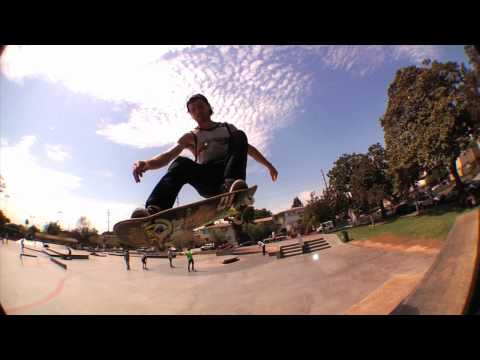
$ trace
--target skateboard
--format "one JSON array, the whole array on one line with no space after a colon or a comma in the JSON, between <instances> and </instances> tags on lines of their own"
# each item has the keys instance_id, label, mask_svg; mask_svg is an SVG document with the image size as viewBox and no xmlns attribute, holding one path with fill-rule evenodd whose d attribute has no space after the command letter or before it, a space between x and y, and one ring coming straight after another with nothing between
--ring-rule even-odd
<instances>
[{"instance_id":1,"label":"skateboard","mask_svg":"<svg viewBox=\"0 0 480 360\"><path fill-rule=\"evenodd\" d=\"M194 229L211 222L228 216L233 207L243 218L244 213L252 210L251 206L254 202L253 196L257 189L256 185L247 189L243 189L218 195L201 201L170 209L165 210L153 215L146 217L129 219L116 223L113 229L119 240L123 244L132 248L147 247L154 247L159 248L163 247L165 243L179 240L182 241L187 241L192 239Z\"/></svg>"}]
</instances>

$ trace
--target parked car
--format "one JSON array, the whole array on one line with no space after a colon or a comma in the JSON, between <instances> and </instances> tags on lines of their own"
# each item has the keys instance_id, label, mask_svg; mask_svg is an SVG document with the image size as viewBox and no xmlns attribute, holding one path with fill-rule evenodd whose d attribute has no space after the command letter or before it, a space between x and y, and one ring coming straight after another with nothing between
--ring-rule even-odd
<instances>
[{"instance_id":1,"label":"parked car","mask_svg":"<svg viewBox=\"0 0 480 360\"><path fill-rule=\"evenodd\" d=\"M426 194L426 193L420 195L417 201L419 206L426 207L430 206L435 205L436 201L435 203L434 196L433 198L430 194Z\"/></svg>"},{"instance_id":2,"label":"parked car","mask_svg":"<svg viewBox=\"0 0 480 360\"><path fill-rule=\"evenodd\" d=\"M475 192L479 190L480 190L480 180L473 180L465 182L465 188L467 192Z\"/></svg>"},{"instance_id":3,"label":"parked car","mask_svg":"<svg viewBox=\"0 0 480 360\"><path fill-rule=\"evenodd\" d=\"M206 244L202 246L201 245L201 250L203 251L214 250L215 248L215 244L213 243L208 243Z\"/></svg>"},{"instance_id":4,"label":"parked car","mask_svg":"<svg viewBox=\"0 0 480 360\"><path fill-rule=\"evenodd\" d=\"M242 243L239 244L240 247L255 245L256 243L255 241L249 240L247 241L246 241Z\"/></svg>"},{"instance_id":5,"label":"parked car","mask_svg":"<svg viewBox=\"0 0 480 360\"><path fill-rule=\"evenodd\" d=\"M403 201L394 208L394 214L398 216L399 215L404 215L409 214L415 211L416 211L416 207L414 203L405 201Z\"/></svg>"},{"instance_id":6,"label":"parked car","mask_svg":"<svg viewBox=\"0 0 480 360\"><path fill-rule=\"evenodd\" d=\"M232 243L226 242L225 243L218 245L216 249L221 250L233 247Z\"/></svg>"},{"instance_id":7,"label":"parked car","mask_svg":"<svg viewBox=\"0 0 480 360\"><path fill-rule=\"evenodd\" d=\"M334 229L334 226L333 221L328 221L320 224L316 231L319 232L326 232Z\"/></svg>"}]
</instances>

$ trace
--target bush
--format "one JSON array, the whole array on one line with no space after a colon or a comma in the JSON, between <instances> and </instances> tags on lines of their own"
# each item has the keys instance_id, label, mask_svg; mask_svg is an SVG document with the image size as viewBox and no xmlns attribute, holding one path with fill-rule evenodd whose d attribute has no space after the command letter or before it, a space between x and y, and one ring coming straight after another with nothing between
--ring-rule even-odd
<instances>
[{"instance_id":1,"label":"bush","mask_svg":"<svg viewBox=\"0 0 480 360\"><path fill-rule=\"evenodd\" d=\"M253 240L256 242L264 239L270 236L273 231L275 231L275 226L271 224L245 224L243 228L244 232L246 232L251 238Z\"/></svg>"},{"instance_id":2,"label":"bush","mask_svg":"<svg viewBox=\"0 0 480 360\"><path fill-rule=\"evenodd\" d=\"M225 243L229 241L228 240L227 236L223 233L219 231L212 231L211 234L211 238L215 246L217 246Z\"/></svg>"}]
</instances>

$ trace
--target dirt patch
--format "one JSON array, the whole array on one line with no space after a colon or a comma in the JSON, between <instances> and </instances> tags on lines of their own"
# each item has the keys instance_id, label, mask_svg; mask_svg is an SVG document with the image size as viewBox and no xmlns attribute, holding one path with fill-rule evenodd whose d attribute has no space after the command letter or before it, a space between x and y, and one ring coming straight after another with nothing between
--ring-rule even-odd
<instances>
[{"instance_id":1,"label":"dirt patch","mask_svg":"<svg viewBox=\"0 0 480 360\"><path fill-rule=\"evenodd\" d=\"M418 252L435 255L439 252L443 245L443 242L437 239L421 238L412 238L385 234L366 240L356 240L349 242L349 244L366 247L379 248L385 250L411 252Z\"/></svg>"}]
</instances>

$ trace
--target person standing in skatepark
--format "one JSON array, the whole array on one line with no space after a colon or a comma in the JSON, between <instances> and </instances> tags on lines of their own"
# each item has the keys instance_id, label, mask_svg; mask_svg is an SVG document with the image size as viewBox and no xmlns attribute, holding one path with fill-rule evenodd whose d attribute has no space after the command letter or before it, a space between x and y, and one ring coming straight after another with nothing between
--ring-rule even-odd
<instances>
[{"instance_id":1,"label":"person standing in skatepark","mask_svg":"<svg viewBox=\"0 0 480 360\"><path fill-rule=\"evenodd\" d=\"M129 251L130 250L126 249L124 254L124 258L126 263L127 270L130 270L130 265L129 260L130 262L130 256Z\"/></svg>"},{"instance_id":2,"label":"person standing in skatepark","mask_svg":"<svg viewBox=\"0 0 480 360\"><path fill-rule=\"evenodd\" d=\"M173 252L171 248L169 248L168 251L167 255L168 255L169 262L170 266L170 268L174 268L174 267L172 263L173 256Z\"/></svg>"},{"instance_id":3,"label":"person standing in skatepark","mask_svg":"<svg viewBox=\"0 0 480 360\"><path fill-rule=\"evenodd\" d=\"M189 248L186 253L186 254L188 261L188 272L190 272L190 266L192 267L192 271L195 272L193 256L191 249Z\"/></svg>"},{"instance_id":4,"label":"person standing in skatepark","mask_svg":"<svg viewBox=\"0 0 480 360\"><path fill-rule=\"evenodd\" d=\"M160 211L172 208L181 188L186 184L193 186L201 196L207 198L224 193L247 188L246 177L247 155L251 156L268 170L273 181L277 179L278 173L274 166L254 147L248 143L247 135L232 124L215 122L211 120L212 108L206 97L201 94L196 94L188 100L186 106L188 112L198 125L193 131L185 134L180 138L175 146L166 152L158 155L149 160L136 161L133 166L133 177L138 184L145 171L159 169L171 163L166 174L162 177L146 201L145 208L137 208L130 217L135 218L152 215ZM195 161L178 155L186 148L194 155Z\"/></svg>"}]
</instances>

